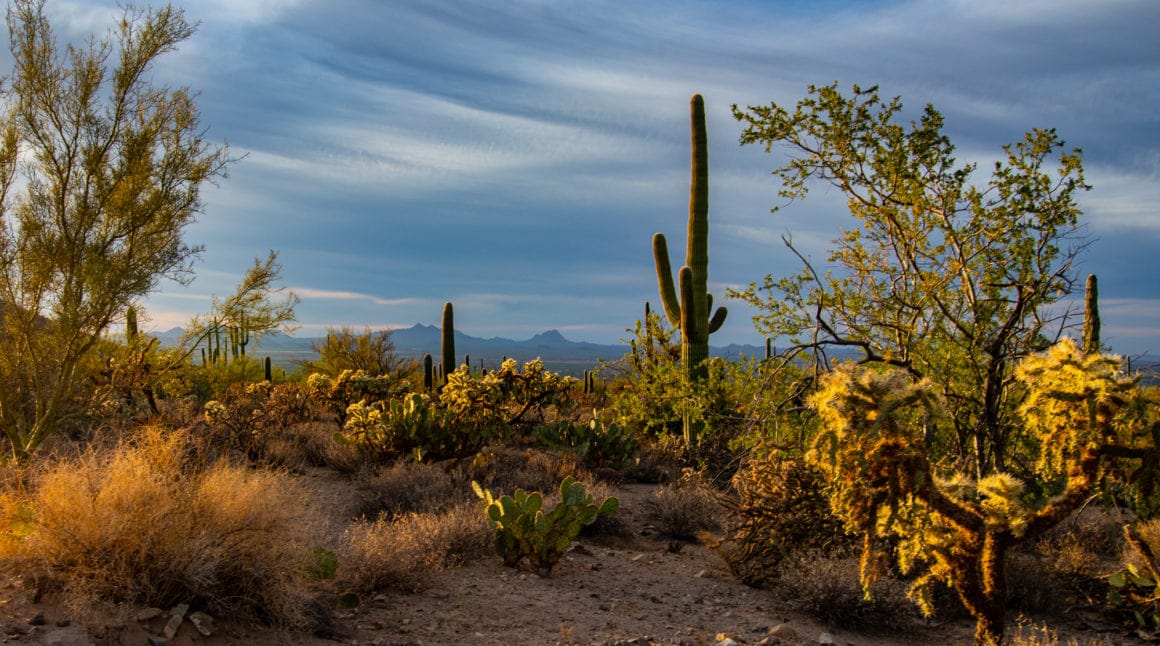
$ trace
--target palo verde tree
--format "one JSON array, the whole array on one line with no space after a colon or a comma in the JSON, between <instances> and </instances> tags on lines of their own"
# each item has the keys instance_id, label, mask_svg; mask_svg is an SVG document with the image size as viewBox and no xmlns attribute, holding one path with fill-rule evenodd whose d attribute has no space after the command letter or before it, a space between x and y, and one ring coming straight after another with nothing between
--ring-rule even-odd
<instances>
[{"instance_id":1,"label":"palo verde tree","mask_svg":"<svg viewBox=\"0 0 1160 646\"><path fill-rule=\"evenodd\" d=\"M328 329L324 341L312 343L312 347L319 355L318 359L301 363L307 372L324 374L329 377L336 377L345 370L363 371L370 377L386 376L401 380L416 372L420 366L416 360L398 357L390 329L373 331L366 327L360 334L348 326Z\"/></svg>"},{"instance_id":2,"label":"palo verde tree","mask_svg":"<svg viewBox=\"0 0 1160 646\"><path fill-rule=\"evenodd\" d=\"M277 284L281 277L282 267L277 258L277 252L271 249L265 261L255 258L253 266L248 269L232 295L225 298L213 297L211 311L207 314L194 317L186 328L181 344L185 355L189 356L199 347L208 347L211 353L221 350L223 341L235 347L243 338L246 343L279 330L292 332L298 296ZM228 360L228 352L222 351L220 356Z\"/></svg>"},{"instance_id":3,"label":"palo verde tree","mask_svg":"<svg viewBox=\"0 0 1160 646\"><path fill-rule=\"evenodd\" d=\"M198 249L183 242L183 233L201 207L200 186L226 174L227 148L207 142L191 91L152 84L152 64L195 32L181 11L168 6L155 11L128 9L110 34L61 50L44 12L44 0L12 0L6 19L14 68L0 94L0 309L4 321L0 342L0 423L16 457L27 456L53 432L85 410L86 396L83 377L96 345L109 326L137 299L154 289L162 277L185 282L191 275L190 264Z\"/></svg>"},{"instance_id":4,"label":"palo verde tree","mask_svg":"<svg viewBox=\"0 0 1160 646\"><path fill-rule=\"evenodd\" d=\"M820 271L788 237L784 241L804 265L800 273L783 278L767 277L736 296L764 311L754 320L763 334L792 340L789 354L810 350L821 353L839 346L859 350L861 364L897 367L938 387L950 412L938 428L928 428L927 440L936 454L972 464L978 476L1005 471L1018 427L1014 414L1018 397L1012 368L1026 355L1047 348L1065 326L1071 313L1050 307L1073 289L1073 259L1084 243L1077 233L1077 191L1086 190L1080 150L1067 151L1054 130L1032 130L1021 141L1004 147L1004 159L996 163L986 184L973 184L974 164L957 164L950 140L942 133L943 116L928 105L916 121L900 124L901 100L881 101L876 88L855 88L846 97L834 85L812 88L792 112L777 104L732 110L745 127L740 142L788 151L788 162L772 172L781 182L780 196L791 200L804 197L816 181L842 190L855 222L836 239L826 261L834 270Z\"/></svg>"}]
</instances>

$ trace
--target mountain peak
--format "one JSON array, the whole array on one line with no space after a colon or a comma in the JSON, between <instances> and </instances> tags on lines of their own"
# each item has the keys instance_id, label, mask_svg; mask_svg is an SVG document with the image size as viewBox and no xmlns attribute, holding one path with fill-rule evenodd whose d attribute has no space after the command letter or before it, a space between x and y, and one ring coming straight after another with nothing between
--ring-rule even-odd
<instances>
[{"instance_id":1,"label":"mountain peak","mask_svg":"<svg viewBox=\"0 0 1160 646\"><path fill-rule=\"evenodd\" d=\"M566 341L565 337L556 329L552 329L536 335L530 340L534 341L553 343Z\"/></svg>"}]
</instances>

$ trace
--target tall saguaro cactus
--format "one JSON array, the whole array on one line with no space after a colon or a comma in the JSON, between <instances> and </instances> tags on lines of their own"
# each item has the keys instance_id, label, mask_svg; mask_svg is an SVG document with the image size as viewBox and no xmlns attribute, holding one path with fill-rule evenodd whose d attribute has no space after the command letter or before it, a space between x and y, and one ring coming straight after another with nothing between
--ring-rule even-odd
<instances>
[{"instance_id":1,"label":"tall saguaro cactus","mask_svg":"<svg viewBox=\"0 0 1160 646\"><path fill-rule=\"evenodd\" d=\"M702 380L707 374L706 360L709 350L709 335L720 328L727 316L727 308L719 307L710 318L713 297L708 292L708 154L703 97L695 93L690 100L691 134L691 180L685 265L680 268L675 287L665 236L658 232L653 236L653 249L657 272L659 293L666 316L672 325L680 330L682 342L682 364L691 381ZM685 430L686 439L691 439L693 434L686 417Z\"/></svg>"}]
</instances>

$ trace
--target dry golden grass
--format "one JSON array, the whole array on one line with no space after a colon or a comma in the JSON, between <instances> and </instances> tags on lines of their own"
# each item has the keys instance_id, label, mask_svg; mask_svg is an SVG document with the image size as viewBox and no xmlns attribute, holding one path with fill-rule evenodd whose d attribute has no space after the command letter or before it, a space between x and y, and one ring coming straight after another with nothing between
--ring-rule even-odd
<instances>
[{"instance_id":1,"label":"dry golden grass","mask_svg":"<svg viewBox=\"0 0 1160 646\"><path fill-rule=\"evenodd\" d=\"M0 541L0 560L35 579L40 589L63 592L65 601L79 608L98 600L161 606L188 603L218 616L259 619L282 627L309 628L313 602L308 568L314 519L304 517L306 493L278 472L242 469L223 463L202 467L190 458L186 433L148 428L135 441L110 450L92 451L50 464L25 487L12 487L0 497L0 509L8 526Z\"/></svg>"},{"instance_id":2,"label":"dry golden grass","mask_svg":"<svg viewBox=\"0 0 1160 646\"><path fill-rule=\"evenodd\" d=\"M392 519L384 516L375 521L362 521L347 528L339 555L338 578L343 588L363 592L392 588L412 591L420 589L424 577L431 569L461 565L489 554L492 548L492 534L481 511L476 504L468 503L439 512L411 513Z\"/></svg>"}]
</instances>

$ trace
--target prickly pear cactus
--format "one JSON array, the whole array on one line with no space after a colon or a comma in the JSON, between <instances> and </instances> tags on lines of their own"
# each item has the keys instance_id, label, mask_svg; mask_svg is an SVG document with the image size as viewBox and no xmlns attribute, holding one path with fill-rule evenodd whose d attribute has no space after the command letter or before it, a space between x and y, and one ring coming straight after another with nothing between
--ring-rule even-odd
<instances>
[{"instance_id":1,"label":"prickly pear cactus","mask_svg":"<svg viewBox=\"0 0 1160 646\"><path fill-rule=\"evenodd\" d=\"M544 512L542 494L518 489L513 495L494 498L490 491L473 481L473 490L484 503L488 523L495 533L495 548L506 566L515 567L526 557L540 576L549 576L553 567L579 534L583 526L591 524L599 517L614 514L620 505L615 497L609 497L599 505L594 504L592 496L585 491L582 485L569 476L561 483L559 503L550 511Z\"/></svg>"}]
</instances>

